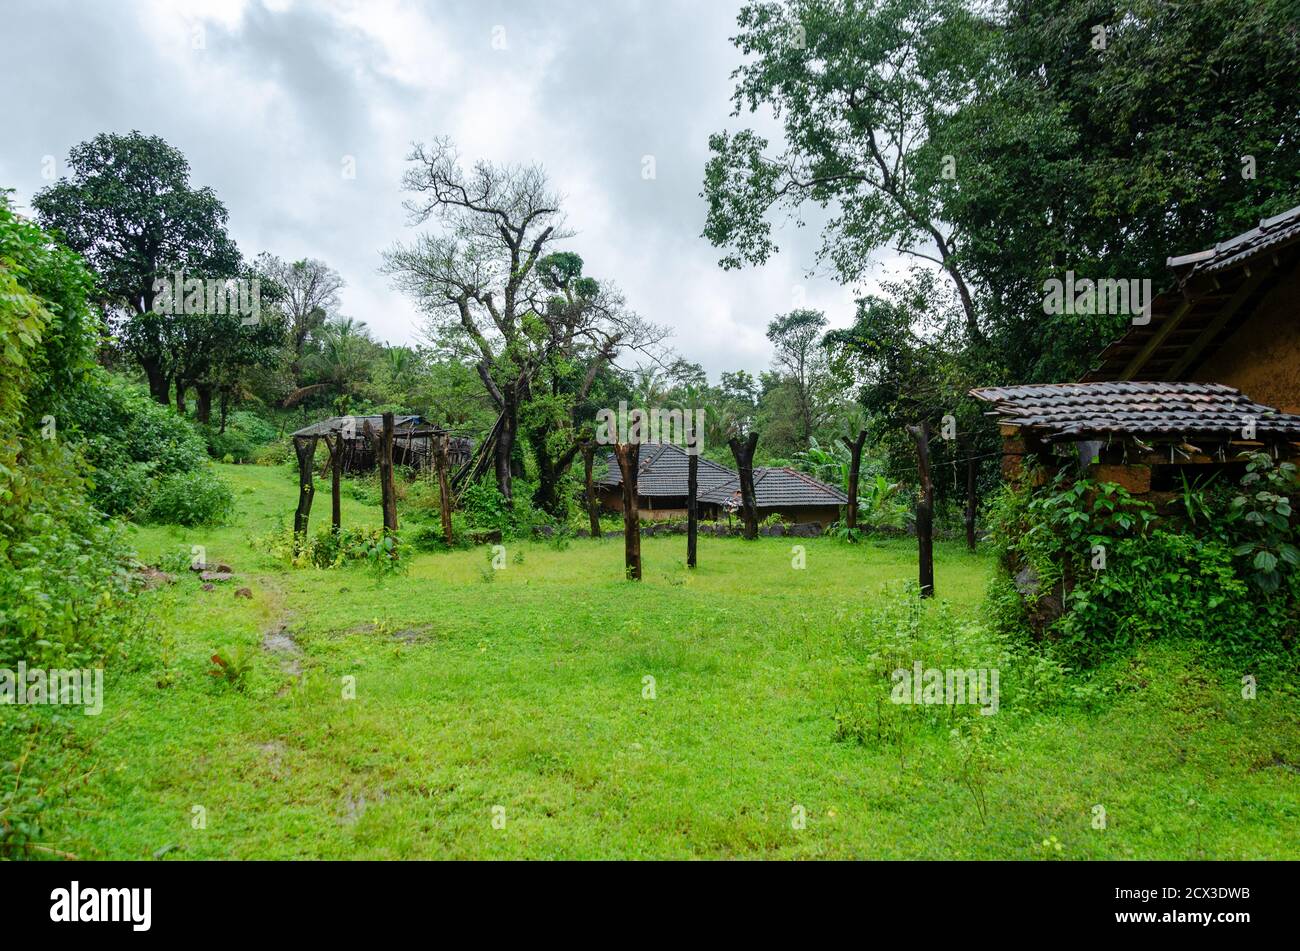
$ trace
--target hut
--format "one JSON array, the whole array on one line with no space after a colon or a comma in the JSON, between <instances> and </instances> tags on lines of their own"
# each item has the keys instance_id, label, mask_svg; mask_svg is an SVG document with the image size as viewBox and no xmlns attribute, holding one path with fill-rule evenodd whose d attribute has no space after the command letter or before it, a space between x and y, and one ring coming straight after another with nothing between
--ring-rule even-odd
<instances>
[{"instance_id":1,"label":"hut","mask_svg":"<svg viewBox=\"0 0 1300 951\"><path fill-rule=\"evenodd\" d=\"M472 443L468 438L453 436L418 415L399 415L394 418L393 464L428 470L434 465L433 448L438 438L448 437L448 453L450 466L455 469L465 465L472 456ZM377 439L382 429L382 417L378 415L351 415L330 418L307 426L293 433L293 437L320 437L338 434L342 441L342 471L349 473L370 471L377 467Z\"/></svg>"},{"instance_id":2,"label":"hut","mask_svg":"<svg viewBox=\"0 0 1300 951\"><path fill-rule=\"evenodd\" d=\"M685 519L687 515L688 479L688 454L684 448L671 443L643 444L640 449L637 482L638 509L643 520ZM720 513L718 503L706 504L702 498L707 489L717 487L736 477L734 471L701 456L698 461L697 478L697 502L699 518L703 520L717 519ZM623 507L621 490L622 480L618 464L610 452L605 458L606 472L595 484L598 504L607 511L621 512Z\"/></svg>"},{"instance_id":3,"label":"hut","mask_svg":"<svg viewBox=\"0 0 1300 951\"><path fill-rule=\"evenodd\" d=\"M1300 456L1300 377L1300 206L1210 248L1168 259L1176 285L1154 300L1149 321L1137 323L1101 353L1100 363L1077 383L977 388L970 395L989 404L1002 429L1004 476L1015 477L1027 456L1036 457L1045 473L1074 462L1092 478L1116 483L1160 506L1172 499L1186 477L1192 483L1219 471L1235 477L1243 467L1241 453L1263 449L1282 459Z\"/></svg>"},{"instance_id":4,"label":"hut","mask_svg":"<svg viewBox=\"0 0 1300 951\"><path fill-rule=\"evenodd\" d=\"M804 473L789 467L756 467L753 473L755 504L759 521L777 514L784 522L801 523L818 523L824 528L839 520L841 507L847 504L848 498L845 493ZM741 503L741 491L738 476L734 476L725 483L702 494L701 499L708 504L717 504L730 511L739 510Z\"/></svg>"},{"instance_id":5,"label":"hut","mask_svg":"<svg viewBox=\"0 0 1300 951\"><path fill-rule=\"evenodd\" d=\"M847 495L809 476L790 468L754 468L756 506L760 520L774 514L789 522L817 522L824 526L838 519L840 506L847 504ZM642 444L638 472L638 507L643 518L651 520L686 518L688 455L683 448L673 444ZM734 470L700 456L697 475L697 506L701 520L714 520L740 507L739 476ZM622 511L621 475L611 453L607 458L607 472L596 484L598 501L607 511Z\"/></svg>"}]
</instances>

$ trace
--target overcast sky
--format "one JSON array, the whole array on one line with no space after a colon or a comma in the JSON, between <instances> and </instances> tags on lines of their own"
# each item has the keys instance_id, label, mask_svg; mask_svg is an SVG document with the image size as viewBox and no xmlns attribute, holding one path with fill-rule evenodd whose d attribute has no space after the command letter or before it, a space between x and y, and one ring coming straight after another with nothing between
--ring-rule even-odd
<instances>
[{"instance_id":1,"label":"overcast sky","mask_svg":"<svg viewBox=\"0 0 1300 951\"><path fill-rule=\"evenodd\" d=\"M851 319L854 292L825 277L810 277L817 231L787 223L777 231L783 250L767 267L723 272L715 249L700 236L706 211L699 195L710 132L747 125L773 133L767 117L732 119L729 75L740 59L731 43L739 0L699 2L563 2L556 0L331 3L276 0L112 3L6 0L4 56L0 56L0 187L12 187L24 212L51 165L60 176L70 147L102 131L156 133L187 154L194 184L212 186L230 212L230 233L248 258L267 250L286 258L318 257L338 270L347 283L342 309L391 342L417 341L421 318L414 305L378 273L382 250L413 235L402 206L400 183L410 142L449 134L466 159L543 164L560 193L588 274L617 283L639 314L674 330L673 347L710 371L764 368L770 360L765 323L803 299L841 326ZM655 178L644 179L645 156L653 156Z\"/></svg>"}]
</instances>

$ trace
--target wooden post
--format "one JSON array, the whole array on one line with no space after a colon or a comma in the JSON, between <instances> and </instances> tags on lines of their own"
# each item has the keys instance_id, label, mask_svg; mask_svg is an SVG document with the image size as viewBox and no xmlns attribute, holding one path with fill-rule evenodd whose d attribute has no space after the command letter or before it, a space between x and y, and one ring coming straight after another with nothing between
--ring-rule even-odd
<instances>
[{"instance_id":1,"label":"wooden post","mask_svg":"<svg viewBox=\"0 0 1300 951\"><path fill-rule=\"evenodd\" d=\"M697 487L698 465L698 453L691 453L688 448L688 494L687 499L688 535L687 568L695 568L697 563L697 541L698 519Z\"/></svg>"},{"instance_id":2,"label":"wooden post","mask_svg":"<svg viewBox=\"0 0 1300 951\"><path fill-rule=\"evenodd\" d=\"M849 499L846 514L846 527L852 530L857 528L858 512L858 494L862 448L868 431L863 428L852 441L847 436L840 439L849 450L851 455L850 469L848 479L848 495Z\"/></svg>"},{"instance_id":3,"label":"wooden post","mask_svg":"<svg viewBox=\"0 0 1300 951\"><path fill-rule=\"evenodd\" d=\"M969 450L966 462L966 490L965 529L967 546L970 551L976 551L976 514L977 506L976 483L976 460Z\"/></svg>"},{"instance_id":4,"label":"wooden post","mask_svg":"<svg viewBox=\"0 0 1300 951\"><path fill-rule=\"evenodd\" d=\"M383 513L384 530L389 533L396 533L398 528L393 466L394 430L394 414L386 411L382 417L382 430L379 448L379 464L381 479L381 501Z\"/></svg>"},{"instance_id":5,"label":"wooden post","mask_svg":"<svg viewBox=\"0 0 1300 951\"><path fill-rule=\"evenodd\" d=\"M447 436L438 436L434 451L434 455L439 485L441 518L445 542L449 547L453 542L453 535L451 511L451 492L448 474L448 455Z\"/></svg>"},{"instance_id":6,"label":"wooden post","mask_svg":"<svg viewBox=\"0 0 1300 951\"><path fill-rule=\"evenodd\" d=\"M743 537L751 540L757 537L757 516L755 494L753 479L753 458L758 436L757 431L750 431L743 444L738 437L733 437L728 441L737 464L742 497L742 515L744 526Z\"/></svg>"},{"instance_id":7,"label":"wooden post","mask_svg":"<svg viewBox=\"0 0 1300 951\"><path fill-rule=\"evenodd\" d=\"M916 529L919 551L919 576L920 594L922 598L932 597L934 593L933 544L932 530L933 510L933 485L931 480L929 450L929 427L927 422L923 422L918 426L907 426L908 430L913 436L917 445L920 492L916 509Z\"/></svg>"},{"instance_id":8,"label":"wooden post","mask_svg":"<svg viewBox=\"0 0 1300 951\"><path fill-rule=\"evenodd\" d=\"M294 445L299 467L299 497L294 522L295 550L300 550L306 538L310 512L314 491L313 459L317 440L316 436L294 437Z\"/></svg>"},{"instance_id":9,"label":"wooden post","mask_svg":"<svg viewBox=\"0 0 1300 951\"><path fill-rule=\"evenodd\" d=\"M331 479L331 500L332 528L337 533L341 528L341 482L343 443L341 432L335 432L332 439L326 438L327 447L330 451Z\"/></svg>"},{"instance_id":10,"label":"wooden post","mask_svg":"<svg viewBox=\"0 0 1300 951\"><path fill-rule=\"evenodd\" d=\"M640 543L639 515L637 499L637 483L639 463L639 444L620 444L614 444L614 450L620 469L622 480L622 490L625 543L625 569L628 580L641 580L642 574Z\"/></svg>"},{"instance_id":11,"label":"wooden post","mask_svg":"<svg viewBox=\"0 0 1300 951\"><path fill-rule=\"evenodd\" d=\"M586 441L582 445L585 479L585 490L591 536L596 539L601 536L598 505L594 488L593 477L593 470L595 446L592 442Z\"/></svg>"}]
</instances>

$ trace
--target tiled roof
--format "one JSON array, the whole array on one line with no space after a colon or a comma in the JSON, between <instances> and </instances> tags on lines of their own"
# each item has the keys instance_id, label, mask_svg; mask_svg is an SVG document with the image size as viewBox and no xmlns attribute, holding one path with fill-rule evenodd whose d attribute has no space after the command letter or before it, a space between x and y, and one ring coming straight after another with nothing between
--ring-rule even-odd
<instances>
[{"instance_id":1,"label":"tiled roof","mask_svg":"<svg viewBox=\"0 0 1300 951\"><path fill-rule=\"evenodd\" d=\"M320 436L342 430L350 420L358 435L363 434L367 421L375 433L382 431L382 415L361 416L357 415L330 418L307 426L293 433L292 436ZM394 417L395 429L410 424L425 424L424 418L417 415L401 415Z\"/></svg>"},{"instance_id":2,"label":"tiled roof","mask_svg":"<svg viewBox=\"0 0 1300 951\"><path fill-rule=\"evenodd\" d=\"M645 497L668 496L686 496L688 491L688 455L684 449L674 444L643 444L640 448L638 472L638 495ZM698 463L697 476L697 498L702 498L705 491L737 477L734 471L701 456ZM598 485L612 487L621 485L622 479L618 464L611 451L606 457L608 471L599 481Z\"/></svg>"},{"instance_id":3,"label":"tiled roof","mask_svg":"<svg viewBox=\"0 0 1300 951\"><path fill-rule=\"evenodd\" d=\"M1207 250L1169 258L1166 265L1180 272L1180 278L1184 279L1192 274L1214 272L1242 262L1279 245L1300 238L1300 205L1273 217L1262 219L1256 227L1222 242Z\"/></svg>"},{"instance_id":4,"label":"tiled roof","mask_svg":"<svg viewBox=\"0 0 1300 951\"><path fill-rule=\"evenodd\" d=\"M1050 440L1111 435L1131 435L1141 437L1199 437L1241 438L1246 423L1253 422L1257 438L1278 437L1300 440L1300 418L1254 402L1233 387L1214 383L1167 382L1100 382L977 388L970 391L972 396L991 404L1002 423L1029 428Z\"/></svg>"},{"instance_id":5,"label":"tiled roof","mask_svg":"<svg viewBox=\"0 0 1300 951\"><path fill-rule=\"evenodd\" d=\"M1300 240L1300 205L1276 216L1261 220L1258 226L1205 250L1167 259L1178 279L1175 287L1157 296L1151 306L1150 322L1133 326L1101 352L1100 363L1083 377L1084 382L1120 380L1184 380L1225 341L1275 287L1279 275L1295 268Z\"/></svg>"},{"instance_id":6,"label":"tiled roof","mask_svg":"<svg viewBox=\"0 0 1300 951\"><path fill-rule=\"evenodd\" d=\"M775 468L755 468L754 473L755 504L758 509L800 506L826 506L847 504L848 498L843 492L808 475L788 467ZM725 483L707 492L700 491L699 501L725 504L729 499L738 503L740 499L739 476L734 476Z\"/></svg>"}]
</instances>

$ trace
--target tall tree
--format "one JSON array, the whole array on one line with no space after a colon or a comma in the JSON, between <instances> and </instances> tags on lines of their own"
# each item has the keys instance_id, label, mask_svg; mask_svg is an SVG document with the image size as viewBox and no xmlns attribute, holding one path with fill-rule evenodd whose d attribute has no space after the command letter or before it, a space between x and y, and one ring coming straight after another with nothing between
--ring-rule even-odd
<instances>
[{"instance_id":1,"label":"tall tree","mask_svg":"<svg viewBox=\"0 0 1300 951\"><path fill-rule=\"evenodd\" d=\"M72 148L67 161L72 174L36 194L32 203L43 226L58 231L68 246L82 255L98 276L98 292L114 317L112 323L119 345L140 364L155 400L166 404L184 341L181 326L188 315L164 315L154 312L155 281L182 269L191 277L227 278L237 276L241 256L226 232L228 213L211 188L191 188L189 164L183 154L160 138L135 131L125 134L102 133Z\"/></svg>"},{"instance_id":2,"label":"tall tree","mask_svg":"<svg viewBox=\"0 0 1300 951\"><path fill-rule=\"evenodd\" d=\"M385 253L385 271L430 314L429 336L438 343L456 345L474 361L478 374L502 420L493 458L498 487L505 498L512 497L511 457L516 445L520 409L529 397L531 379L545 353L536 343L544 334L537 322L537 304L541 289L536 266L554 243L571 235L565 230L559 201L540 166L500 166L480 160L466 173L450 140L442 138L429 147L417 145L407 158L412 164L404 176L404 188L414 196L405 203L414 225L434 220L442 226L439 234L421 234L412 245L399 245Z\"/></svg>"},{"instance_id":3,"label":"tall tree","mask_svg":"<svg viewBox=\"0 0 1300 951\"><path fill-rule=\"evenodd\" d=\"M337 315L340 304L339 292L346 285L339 273L320 260L309 258L287 263L271 253L264 253L257 258L257 268L282 288L284 309L290 322L289 339L292 355L290 369L296 386L304 386L303 364L309 337L320 332L329 318Z\"/></svg>"},{"instance_id":4,"label":"tall tree","mask_svg":"<svg viewBox=\"0 0 1300 951\"><path fill-rule=\"evenodd\" d=\"M826 358L820 342L828 322L822 312L808 309L798 309L776 317L768 324L767 337L774 346L774 358L776 363L786 374L794 387L800 421L800 437L805 449L812 436L819 412L814 406L816 388L825 377Z\"/></svg>"},{"instance_id":5,"label":"tall tree","mask_svg":"<svg viewBox=\"0 0 1300 951\"><path fill-rule=\"evenodd\" d=\"M741 9L735 44L748 59L733 73L735 114L769 108L782 124L785 148L769 155L769 140L751 130L711 135L703 192L709 207L703 236L726 251L721 262L727 269L765 261L778 249L771 235L770 211L781 208L797 211L806 204L837 208L824 228L820 258L829 261L845 284L860 278L873 252L883 248L931 261L946 272L960 295L969 340L983 340L968 276L959 255L962 236L943 220L936 175L916 172L914 163L943 107L968 95L973 73L986 49L986 24L957 0L754 0Z\"/></svg>"},{"instance_id":6,"label":"tall tree","mask_svg":"<svg viewBox=\"0 0 1300 951\"><path fill-rule=\"evenodd\" d=\"M539 314L545 327L541 359L521 419L538 466L538 484L532 501L550 514L561 515L567 508L567 501L559 496L559 487L589 433L597 407L588 399L601 376L608 371L621 352L653 353L667 332L643 321L628 308L622 294L611 285L583 275L583 259L574 252L558 252L539 261L538 273L548 297Z\"/></svg>"}]
</instances>

